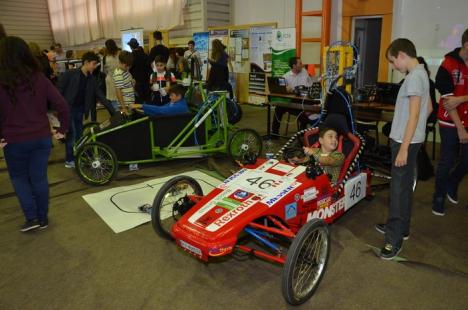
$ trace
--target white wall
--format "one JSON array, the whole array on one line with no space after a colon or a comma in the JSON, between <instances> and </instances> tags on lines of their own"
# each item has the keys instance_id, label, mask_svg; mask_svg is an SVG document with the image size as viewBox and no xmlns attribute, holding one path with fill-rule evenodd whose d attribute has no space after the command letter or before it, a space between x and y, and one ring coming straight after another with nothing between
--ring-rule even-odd
<instances>
[{"instance_id":1,"label":"white wall","mask_svg":"<svg viewBox=\"0 0 468 310\"><path fill-rule=\"evenodd\" d=\"M290 27L295 27L295 0L232 0L233 24L238 25L260 23L277 22L279 28Z\"/></svg>"}]
</instances>

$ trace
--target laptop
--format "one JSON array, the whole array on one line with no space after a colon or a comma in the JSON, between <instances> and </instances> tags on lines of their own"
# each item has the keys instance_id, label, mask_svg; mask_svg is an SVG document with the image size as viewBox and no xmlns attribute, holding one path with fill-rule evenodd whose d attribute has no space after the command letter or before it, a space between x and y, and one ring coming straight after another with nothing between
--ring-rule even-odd
<instances>
[{"instance_id":1,"label":"laptop","mask_svg":"<svg viewBox=\"0 0 468 310\"><path fill-rule=\"evenodd\" d=\"M288 94L288 92L286 86L286 82L285 78L279 77L268 77L268 84L270 93L284 94Z\"/></svg>"},{"instance_id":2,"label":"laptop","mask_svg":"<svg viewBox=\"0 0 468 310\"><path fill-rule=\"evenodd\" d=\"M387 104L395 104L397 99L398 94L401 84L382 82L378 82L376 86L376 101Z\"/></svg>"}]
</instances>

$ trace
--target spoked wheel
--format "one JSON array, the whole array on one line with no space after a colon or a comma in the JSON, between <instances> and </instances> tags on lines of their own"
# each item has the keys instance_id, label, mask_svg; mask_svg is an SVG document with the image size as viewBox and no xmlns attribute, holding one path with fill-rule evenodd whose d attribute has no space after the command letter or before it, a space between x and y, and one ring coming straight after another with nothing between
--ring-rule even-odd
<instances>
[{"instance_id":1,"label":"spoked wheel","mask_svg":"<svg viewBox=\"0 0 468 310\"><path fill-rule=\"evenodd\" d=\"M297 305L305 302L312 296L319 285L327 266L330 250L330 236L328 226L323 220L313 219L304 225L294 239L288 251L282 278L282 290L285 300L292 305Z\"/></svg>"},{"instance_id":2,"label":"spoked wheel","mask_svg":"<svg viewBox=\"0 0 468 310\"><path fill-rule=\"evenodd\" d=\"M165 239L172 240L171 230L174 223L175 223L194 205L187 196L192 195L202 196L203 194L201 187L195 179L187 176L178 176L171 179L164 184L158 192L154 200L152 210L152 225L156 233Z\"/></svg>"},{"instance_id":3,"label":"spoked wheel","mask_svg":"<svg viewBox=\"0 0 468 310\"><path fill-rule=\"evenodd\" d=\"M255 158L261 154L262 150L262 140L259 134L255 130L251 129L239 129L233 133L229 141L228 146L227 152L229 157L234 161L242 161L249 157L255 156Z\"/></svg>"},{"instance_id":4,"label":"spoked wheel","mask_svg":"<svg viewBox=\"0 0 468 310\"><path fill-rule=\"evenodd\" d=\"M99 142L92 142L83 145L78 149L75 160L76 170L81 180L90 185L104 185L110 182L116 175L118 168L117 158L115 152L108 146Z\"/></svg>"}]
</instances>

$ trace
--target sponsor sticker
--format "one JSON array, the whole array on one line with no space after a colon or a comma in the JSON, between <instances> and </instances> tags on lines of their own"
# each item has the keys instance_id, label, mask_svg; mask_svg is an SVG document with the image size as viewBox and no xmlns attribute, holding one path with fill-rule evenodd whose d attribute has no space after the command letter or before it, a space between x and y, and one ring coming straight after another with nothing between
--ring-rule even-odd
<instances>
[{"instance_id":1,"label":"sponsor sticker","mask_svg":"<svg viewBox=\"0 0 468 310\"><path fill-rule=\"evenodd\" d=\"M296 193L294 197L294 198L296 202L300 200L301 196L299 193Z\"/></svg>"},{"instance_id":2,"label":"sponsor sticker","mask_svg":"<svg viewBox=\"0 0 468 310\"><path fill-rule=\"evenodd\" d=\"M285 220L288 220L296 217L297 215L297 203L295 202L288 204L285 207Z\"/></svg>"},{"instance_id":3,"label":"sponsor sticker","mask_svg":"<svg viewBox=\"0 0 468 310\"><path fill-rule=\"evenodd\" d=\"M317 209L321 209L325 208L329 206L331 202L331 196L326 196L317 201Z\"/></svg>"},{"instance_id":4,"label":"sponsor sticker","mask_svg":"<svg viewBox=\"0 0 468 310\"><path fill-rule=\"evenodd\" d=\"M331 218L336 214L341 211L344 211L345 207L345 198L343 197L337 201L333 204L329 206L324 208L318 209L308 214L307 221L308 221L314 218L322 219L326 219Z\"/></svg>"},{"instance_id":5,"label":"sponsor sticker","mask_svg":"<svg viewBox=\"0 0 468 310\"><path fill-rule=\"evenodd\" d=\"M303 194L303 198L304 202L307 202L317 198L318 191L317 191L316 187L310 187L312 188L305 189Z\"/></svg>"},{"instance_id":6,"label":"sponsor sticker","mask_svg":"<svg viewBox=\"0 0 468 310\"><path fill-rule=\"evenodd\" d=\"M202 256L202 252L201 249L198 248L182 240L179 240L179 243L181 247L187 250L193 254L201 257Z\"/></svg>"},{"instance_id":7,"label":"sponsor sticker","mask_svg":"<svg viewBox=\"0 0 468 310\"><path fill-rule=\"evenodd\" d=\"M249 195L250 193L247 192L242 190L237 190L234 194L234 198L242 200L246 199Z\"/></svg>"}]
</instances>

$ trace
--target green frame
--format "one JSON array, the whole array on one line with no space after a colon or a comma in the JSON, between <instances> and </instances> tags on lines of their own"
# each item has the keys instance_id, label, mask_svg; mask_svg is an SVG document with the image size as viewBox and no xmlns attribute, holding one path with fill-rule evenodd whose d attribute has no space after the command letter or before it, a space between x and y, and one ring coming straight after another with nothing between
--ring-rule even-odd
<instances>
[{"instance_id":1,"label":"green frame","mask_svg":"<svg viewBox=\"0 0 468 310\"><path fill-rule=\"evenodd\" d=\"M168 146L162 148L154 145L154 132L153 123L148 116L132 121L126 123L116 127L96 133L92 130L88 133L83 135L75 144L73 148L75 156L81 146L91 142L97 142L99 137L115 131L121 130L139 123L148 121L151 139L151 151L152 157L148 159L132 161L119 161L117 157L118 164L149 163L181 158L194 158L205 155L216 153L227 153L229 134L236 128L229 124L227 116L226 101L227 91L219 91L213 92L220 96L214 101L210 102L201 82L199 82L198 87L202 95L203 103L197 111L200 117L195 116L173 140ZM194 132L203 121L205 125L206 144L190 147L181 147L184 143ZM186 96L192 96L197 87L192 81ZM213 117L214 113L220 122L216 129L213 125Z\"/></svg>"}]
</instances>

